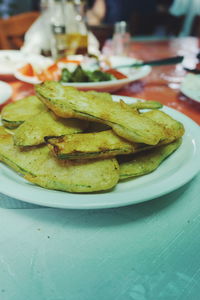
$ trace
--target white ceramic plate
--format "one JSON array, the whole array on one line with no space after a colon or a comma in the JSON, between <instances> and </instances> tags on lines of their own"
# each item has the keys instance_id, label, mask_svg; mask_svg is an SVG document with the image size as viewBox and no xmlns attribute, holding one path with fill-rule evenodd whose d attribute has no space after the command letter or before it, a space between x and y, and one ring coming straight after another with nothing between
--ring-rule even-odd
<instances>
[{"instance_id":1,"label":"white ceramic plate","mask_svg":"<svg viewBox=\"0 0 200 300\"><path fill-rule=\"evenodd\" d=\"M180 87L181 92L188 97L193 100L200 103L200 75L191 74L187 74L183 80Z\"/></svg>"},{"instance_id":2,"label":"white ceramic plate","mask_svg":"<svg viewBox=\"0 0 200 300\"><path fill-rule=\"evenodd\" d=\"M21 51L15 50L0 50L0 75L10 75L14 74L17 65L24 62L24 56Z\"/></svg>"},{"instance_id":3,"label":"white ceramic plate","mask_svg":"<svg viewBox=\"0 0 200 300\"><path fill-rule=\"evenodd\" d=\"M138 80L146 76L150 73L152 67L148 66L142 66L144 67L136 68L120 68L119 71L127 76L127 78L123 79L116 79L109 81L96 82L74 83L62 83L63 85L68 86L73 86L82 90L95 90L103 92L113 92L118 90L130 83L134 81ZM129 57L113 56L109 58L112 67L120 65L128 65L133 63L137 61L136 60ZM42 83L36 77L32 77L26 76L22 74L18 71L15 72L15 77L20 80L28 83L35 84ZM76 59L75 57L72 58Z\"/></svg>"},{"instance_id":4,"label":"white ceramic plate","mask_svg":"<svg viewBox=\"0 0 200 300\"><path fill-rule=\"evenodd\" d=\"M11 97L12 93L12 89L10 85L5 82L1 81L0 82L0 106L4 103Z\"/></svg>"},{"instance_id":5,"label":"white ceramic plate","mask_svg":"<svg viewBox=\"0 0 200 300\"><path fill-rule=\"evenodd\" d=\"M52 59L44 57L45 56L34 54L26 54L19 50L0 50L0 77L10 76L14 76L15 73L19 65L22 65L30 62L41 64L52 63Z\"/></svg>"},{"instance_id":6,"label":"white ceramic plate","mask_svg":"<svg viewBox=\"0 0 200 300\"><path fill-rule=\"evenodd\" d=\"M17 199L27 202L50 207L81 209L92 209L117 207L129 205L150 200L168 193L178 188L186 183L196 175L200 169L200 129L198 125L189 118L177 111L170 108L164 107L163 110L170 115L184 124L186 132L183 138L183 142L179 149L168 158L153 172L147 175L119 183L112 191L99 193L85 194L76 194L64 192L48 190L32 184L28 182L6 166L1 163L0 174L0 192ZM133 98L123 97L127 103L133 102ZM119 101L122 96L113 96L114 100Z\"/></svg>"}]
</instances>

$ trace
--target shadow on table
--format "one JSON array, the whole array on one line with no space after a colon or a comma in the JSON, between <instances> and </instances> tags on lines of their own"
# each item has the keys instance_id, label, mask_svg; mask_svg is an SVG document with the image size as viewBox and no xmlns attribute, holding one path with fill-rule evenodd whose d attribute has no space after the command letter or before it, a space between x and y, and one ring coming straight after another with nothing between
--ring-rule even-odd
<instances>
[{"instance_id":1,"label":"shadow on table","mask_svg":"<svg viewBox=\"0 0 200 300\"><path fill-rule=\"evenodd\" d=\"M33 221L40 221L46 223L52 224L57 227L93 228L99 228L111 226L120 226L137 221L147 220L150 217L155 217L162 214L174 209L177 205L180 213L181 208L186 206L181 202L187 201L187 199L183 198L182 195L187 192L195 179L194 179L175 191L161 197L145 202L138 204L128 206L124 207L107 209L87 210L70 210L66 209L44 208L39 207L35 209L17 209L12 211L19 215L20 215L24 218L29 218Z\"/></svg>"}]
</instances>

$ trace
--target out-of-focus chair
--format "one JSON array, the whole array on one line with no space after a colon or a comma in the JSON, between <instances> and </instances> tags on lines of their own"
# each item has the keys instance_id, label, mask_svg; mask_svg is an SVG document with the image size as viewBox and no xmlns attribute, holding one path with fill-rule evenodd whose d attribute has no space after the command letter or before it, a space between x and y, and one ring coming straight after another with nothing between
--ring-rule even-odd
<instances>
[{"instance_id":1,"label":"out-of-focus chair","mask_svg":"<svg viewBox=\"0 0 200 300\"><path fill-rule=\"evenodd\" d=\"M191 35L195 36L200 37L200 16L196 16L194 20L191 32Z\"/></svg>"},{"instance_id":2,"label":"out-of-focus chair","mask_svg":"<svg viewBox=\"0 0 200 300\"><path fill-rule=\"evenodd\" d=\"M26 12L28 13L24 13L9 17L8 19L0 19L0 49L18 49L22 46L23 42L24 35L29 28L32 24L38 17L39 16L39 12Z\"/></svg>"}]
</instances>

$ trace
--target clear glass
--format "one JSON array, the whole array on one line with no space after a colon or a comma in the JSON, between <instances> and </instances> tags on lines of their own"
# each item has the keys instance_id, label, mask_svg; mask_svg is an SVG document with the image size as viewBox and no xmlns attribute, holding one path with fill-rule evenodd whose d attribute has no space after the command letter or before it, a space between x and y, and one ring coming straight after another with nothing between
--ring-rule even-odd
<instances>
[{"instance_id":1,"label":"clear glass","mask_svg":"<svg viewBox=\"0 0 200 300\"><path fill-rule=\"evenodd\" d=\"M127 24L125 21L121 21L116 23L115 22L113 38L112 40L113 44L113 49L114 55L118 55L127 56L129 52L130 41L131 39L129 32L127 30Z\"/></svg>"},{"instance_id":2,"label":"clear glass","mask_svg":"<svg viewBox=\"0 0 200 300\"><path fill-rule=\"evenodd\" d=\"M41 0L40 3L40 12L42 13L46 12L46 11L49 7L49 0Z\"/></svg>"},{"instance_id":3,"label":"clear glass","mask_svg":"<svg viewBox=\"0 0 200 300\"><path fill-rule=\"evenodd\" d=\"M84 13L84 2L79 0L76 0L72 1L67 1L67 4L65 8L66 21L66 25L67 47L67 54L87 54L88 52L88 34L87 27L85 22Z\"/></svg>"},{"instance_id":4,"label":"clear glass","mask_svg":"<svg viewBox=\"0 0 200 300\"><path fill-rule=\"evenodd\" d=\"M170 88L175 89L179 89L180 85L184 78L187 73L184 67L187 68L191 69L195 68L198 61L196 57L197 54L199 50L199 46L198 41L192 37L186 37L188 38L180 39L172 39L170 42L170 52L175 54L173 56L177 55L184 56L184 59L182 63L176 65L163 68L164 71L160 74L161 78L165 80Z\"/></svg>"},{"instance_id":5,"label":"clear glass","mask_svg":"<svg viewBox=\"0 0 200 300\"><path fill-rule=\"evenodd\" d=\"M65 56L66 52L67 45L66 36L66 24L65 26L66 20L65 9L66 1L64 0L49 0L50 19L51 37L51 49L52 57L56 60L60 58Z\"/></svg>"},{"instance_id":6,"label":"clear glass","mask_svg":"<svg viewBox=\"0 0 200 300\"><path fill-rule=\"evenodd\" d=\"M165 72L161 73L161 78L167 81L168 82L168 86L173 89L179 89L181 83L186 73L186 71L184 69L182 64L177 64L176 66L170 67L170 70Z\"/></svg>"},{"instance_id":7,"label":"clear glass","mask_svg":"<svg viewBox=\"0 0 200 300\"><path fill-rule=\"evenodd\" d=\"M82 54L88 54L88 34L86 25L84 21L84 2L79 0L49 0L50 10L50 23L52 35L51 44L51 49L52 55L54 59L58 59L62 57L66 57L67 55Z\"/></svg>"}]
</instances>

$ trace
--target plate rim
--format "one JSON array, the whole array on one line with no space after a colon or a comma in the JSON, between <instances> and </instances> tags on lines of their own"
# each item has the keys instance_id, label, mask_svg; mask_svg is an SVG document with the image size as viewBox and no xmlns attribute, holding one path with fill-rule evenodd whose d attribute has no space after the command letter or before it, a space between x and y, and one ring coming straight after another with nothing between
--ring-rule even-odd
<instances>
[{"instance_id":1,"label":"plate rim","mask_svg":"<svg viewBox=\"0 0 200 300\"><path fill-rule=\"evenodd\" d=\"M0 58L1 56L2 55L7 53L11 53L15 55L23 55L23 54L20 50L10 49L5 50L7 49L1 49L0 52ZM0 70L0 76L4 76L13 75L14 77L14 72L16 71L12 70L14 71L5 72L1 72Z\"/></svg>"},{"instance_id":2,"label":"plate rim","mask_svg":"<svg viewBox=\"0 0 200 300\"><path fill-rule=\"evenodd\" d=\"M118 207L131 205L152 200L169 193L179 188L191 180L200 170L200 165L197 164L195 158L199 157L200 151L200 139L196 139L200 136L200 127L191 119L182 113L165 105L163 110L171 115L175 115L178 120L184 120L187 132L188 138L190 133L191 138L190 142L193 147L193 156L188 159L184 165L180 167L167 179L168 185L163 189L158 190L158 184L153 182L150 193L148 192L148 198L145 193L139 196L136 200L131 198L133 195L132 187L129 191L124 192L123 189L117 193L113 193L116 191L111 191L99 193L83 194L85 193L79 194L65 192L52 190L48 190L30 183L25 187L29 189L32 185L29 195L17 195L23 191L23 186L17 194L12 191L6 191L2 187L2 179L0 183L0 191L6 195L22 201L43 206L68 209L101 209ZM40 198L44 195L46 199L41 199L37 198L37 200L29 198L33 187L34 193L33 197L38 194L37 192L39 189ZM177 179L176 176L180 173L180 169L185 169L185 176ZM8 171L19 179L18 174L11 169ZM55 199L52 203L52 200L56 196L63 199L59 200L59 206ZM133 102L134 98L123 96L125 101L129 100ZM118 100L122 98L122 96L113 95L114 99ZM2 170L6 168L7 171L10 168L4 165L3 166ZM126 200L120 201L120 197L126 197ZM150 176L160 168L151 173L144 176ZM118 199L113 201L112 197L116 197ZM0 178L2 178L2 172L0 172ZM117 185L123 185L123 181ZM102 203L101 196L104 199ZM51 199L47 199L49 195ZM77 206L76 201L79 201ZM131 182L131 178L130 180L127 182ZM143 176L139 178L145 177Z\"/></svg>"},{"instance_id":3,"label":"plate rim","mask_svg":"<svg viewBox=\"0 0 200 300\"><path fill-rule=\"evenodd\" d=\"M51 59L48 57L46 57L40 54L34 53L26 53L20 50L10 49L0 49L0 59L1 57L1 56L6 55L6 52L9 55L14 55L16 58L16 55L22 59L25 60L28 58L30 59L32 57L37 57L43 59L41 58L47 59ZM7 72L1 72L0 70L0 76L6 76L11 75L16 78L15 75L16 70L17 66L16 64L16 66L12 68L12 72L11 70ZM23 62L19 62L18 65L20 65L25 63L27 62L21 63Z\"/></svg>"},{"instance_id":4,"label":"plate rim","mask_svg":"<svg viewBox=\"0 0 200 300\"><path fill-rule=\"evenodd\" d=\"M194 98L196 97L191 96L190 91L189 93L187 87L185 87L185 81L187 77L188 75L188 77L191 76L198 76L199 78L199 83L200 81L200 75L192 74L191 75L190 73L186 75L182 82L180 86L180 90L182 94L189 98L191 100L197 102L195 103L200 103L200 99Z\"/></svg>"}]
</instances>

